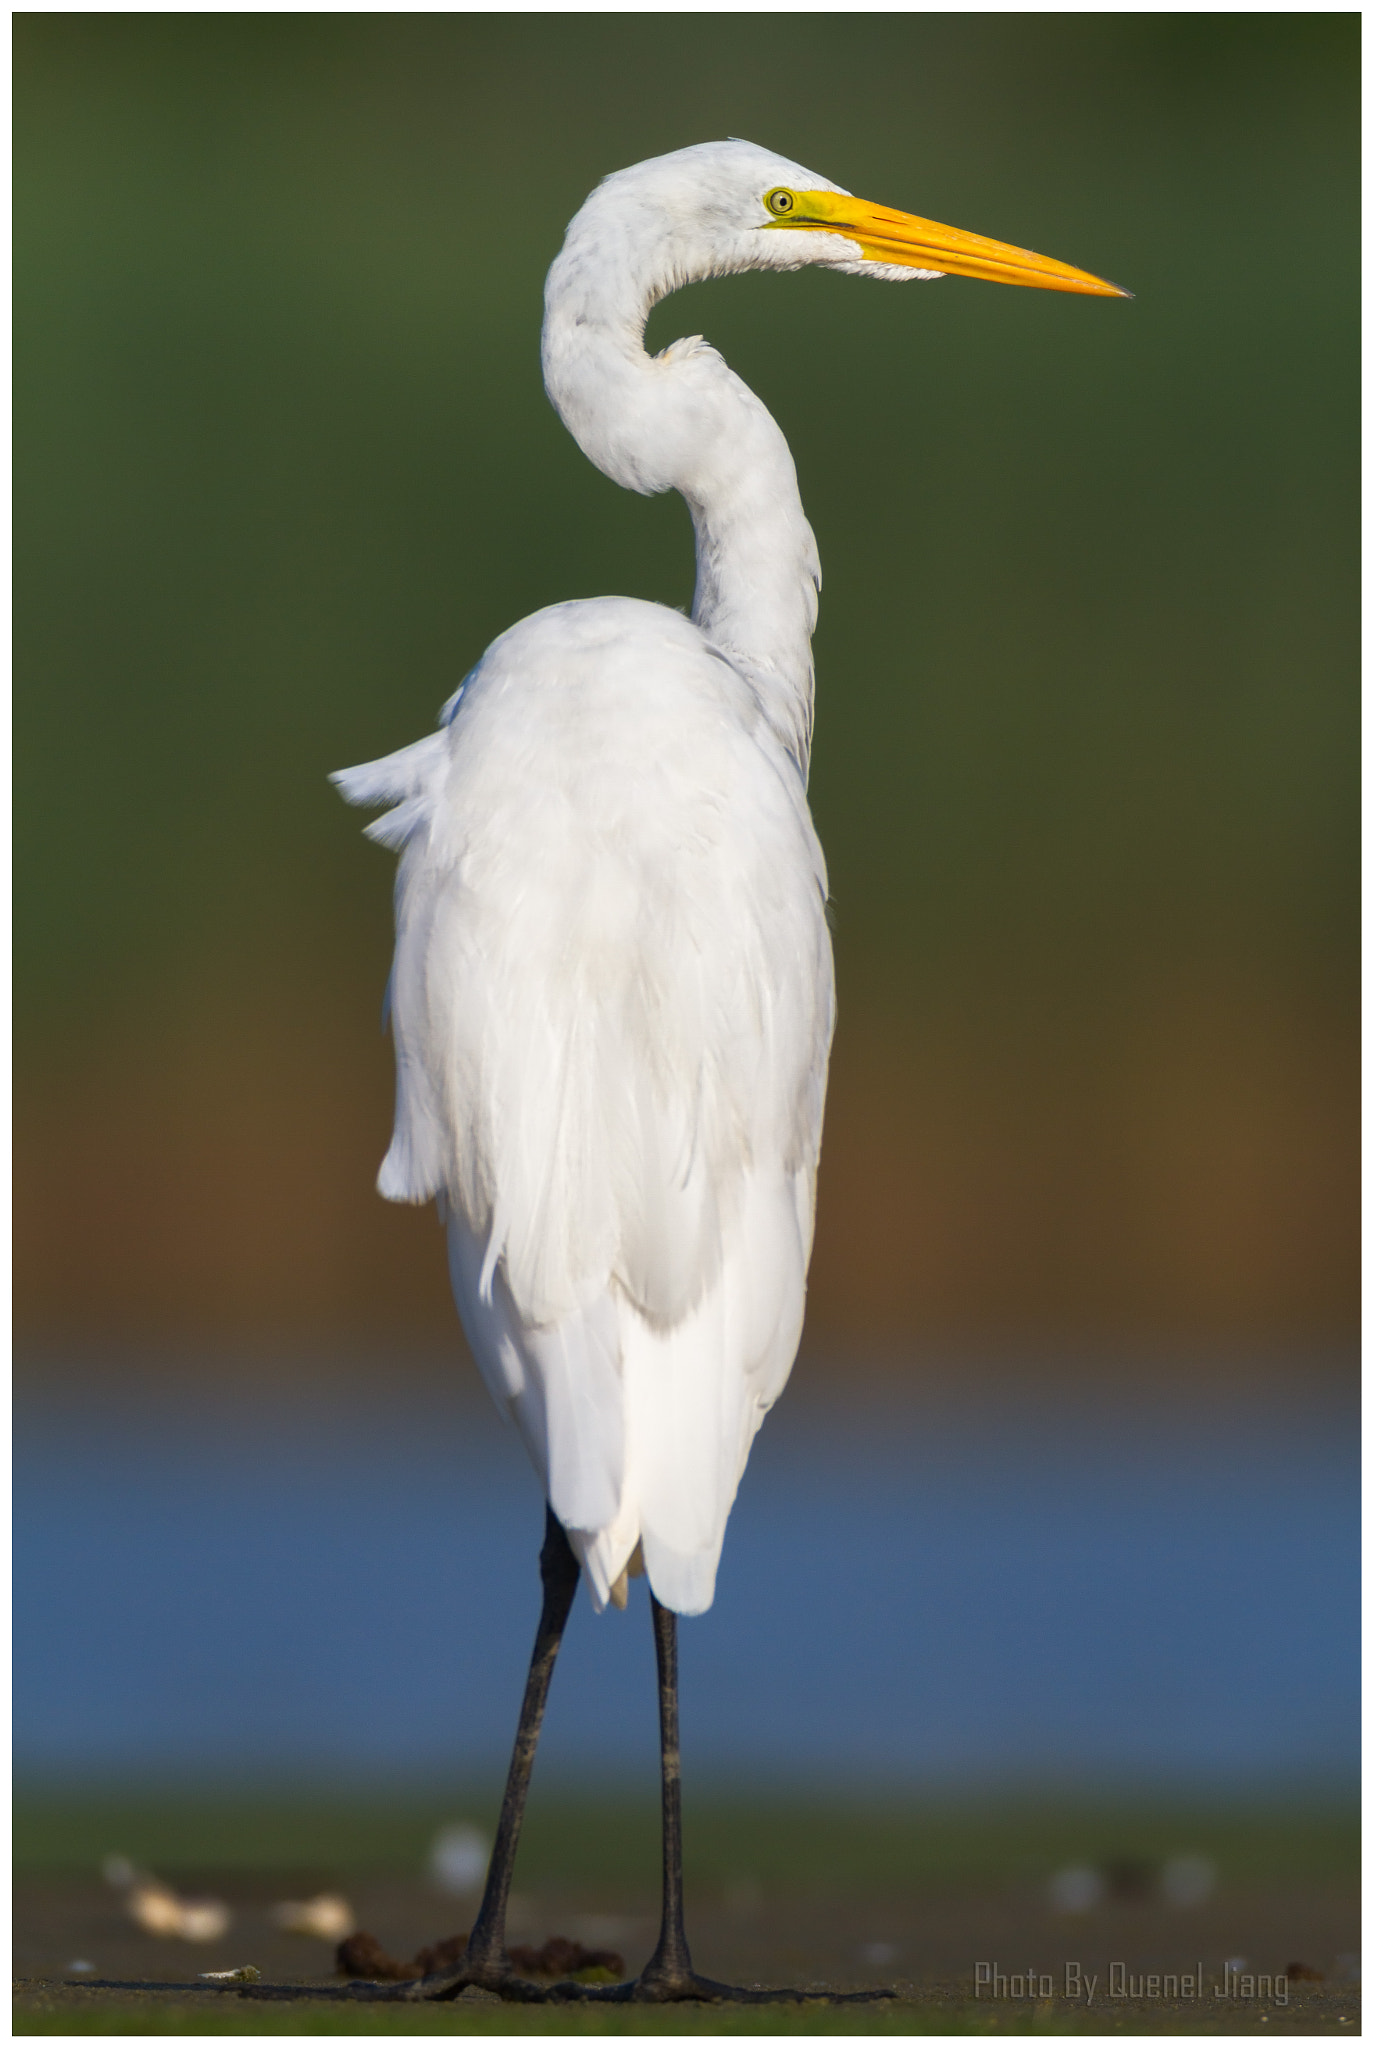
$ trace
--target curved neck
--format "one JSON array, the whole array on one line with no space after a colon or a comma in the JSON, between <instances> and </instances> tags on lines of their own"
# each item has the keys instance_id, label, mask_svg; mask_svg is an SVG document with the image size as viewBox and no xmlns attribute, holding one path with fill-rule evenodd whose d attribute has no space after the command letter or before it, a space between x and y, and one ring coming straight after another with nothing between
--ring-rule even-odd
<instances>
[{"instance_id":1,"label":"curved neck","mask_svg":"<svg viewBox=\"0 0 1373 2048\"><path fill-rule=\"evenodd\" d=\"M813 671L810 640L816 622L820 572L814 537L805 518L788 443L764 406L712 348L698 338L676 342L653 359L643 349L644 326L653 303L690 278L639 275L628 247L578 216L547 278L542 367L547 395L591 462L624 487L648 494L677 488L690 509L695 530L697 577L692 616L704 633L747 673L776 732L806 774L813 712Z\"/></svg>"}]
</instances>

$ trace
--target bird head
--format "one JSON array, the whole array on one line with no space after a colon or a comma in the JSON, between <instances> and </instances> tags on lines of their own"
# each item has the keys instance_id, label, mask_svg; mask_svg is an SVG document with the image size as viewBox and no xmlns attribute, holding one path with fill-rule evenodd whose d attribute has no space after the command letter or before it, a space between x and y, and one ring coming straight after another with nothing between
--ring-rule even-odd
<instances>
[{"instance_id":1,"label":"bird head","mask_svg":"<svg viewBox=\"0 0 1373 2048\"><path fill-rule=\"evenodd\" d=\"M651 248L658 258L658 295L690 280L739 271L822 266L849 274L899 281L954 275L1089 295L1130 297L1121 287L1055 259L859 198L806 168L743 140L692 146L610 175L582 212L588 226L610 228L635 269L634 255Z\"/></svg>"}]
</instances>

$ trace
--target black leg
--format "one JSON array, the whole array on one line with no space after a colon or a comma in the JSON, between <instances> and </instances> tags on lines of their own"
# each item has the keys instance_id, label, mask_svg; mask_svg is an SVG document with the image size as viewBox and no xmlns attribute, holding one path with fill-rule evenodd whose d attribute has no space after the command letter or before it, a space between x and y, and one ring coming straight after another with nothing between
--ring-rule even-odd
<instances>
[{"instance_id":1,"label":"black leg","mask_svg":"<svg viewBox=\"0 0 1373 2048\"><path fill-rule=\"evenodd\" d=\"M676 1615L652 1598L659 1693L662 1760L663 1912L658 1945L638 1980L613 1987L566 1982L543 1988L513 1975L505 1948L505 1921L513 1867L533 1763L552 1672L579 1577L579 1567L563 1529L549 1509L540 1561L544 1602L482 1903L459 1969L406 1984L359 1984L327 1989L304 1985L249 1985L239 1991L244 1999L328 1998L351 2003L452 1999L470 1985L497 1992L505 1999L531 2003L599 2003L695 2001L764 2004L818 2000L827 2004L854 2004L889 1999L890 1990L836 1993L789 1989L744 1989L702 1978L693 1969L684 1928Z\"/></svg>"},{"instance_id":2,"label":"black leg","mask_svg":"<svg viewBox=\"0 0 1373 2048\"><path fill-rule=\"evenodd\" d=\"M637 1982L640 1995L666 1997L690 1995L695 1979L685 1933L682 1878L681 1785L678 1698L677 1615L651 1595L658 1677L661 1746L662 1802L662 1919L658 1946Z\"/></svg>"},{"instance_id":3,"label":"black leg","mask_svg":"<svg viewBox=\"0 0 1373 2048\"><path fill-rule=\"evenodd\" d=\"M650 1593L657 1659L662 1765L662 1921L657 1948L628 1995L639 2001L731 2000L750 1997L737 1989L696 1975L685 1935L682 1870L681 1780L678 1699L677 1616Z\"/></svg>"},{"instance_id":4,"label":"black leg","mask_svg":"<svg viewBox=\"0 0 1373 2048\"><path fill-rule=\"evenodd\" d=\"M532 1769L553 1670L581 1570L563 1528L549 1507L546 1516L546 1534L540 1557L543 1604L482 1902L459 1971L445 1974L444 1982L428 1979L421 1988L424 1996L443 1998L474 1984L497 1990L512 1976L506 1949L505 1924L513 1870Z\"/></svg>"},{"instance_id":5,"label":"black leg","mask_svg":"<svg viewBox=\"0 0 1373 2048\"><path fill-rule=\"evenodd\" d=\"M656 1950L635 1984L611 1991L582 1994L607 1999L627 1998L645 2002L697 2001L759 2004L800 2000L811 1994L793 1990L760 1991L731 1986L698 1975L693 1967L685 1932L683 1899L681 1785L678 1692L677 1617L650 1593L657 1659L662 1763L662 1922ZM888 1992L837 1994L834 2002L861 2002L891 1996Z\"/></svg>"}]
</instances>

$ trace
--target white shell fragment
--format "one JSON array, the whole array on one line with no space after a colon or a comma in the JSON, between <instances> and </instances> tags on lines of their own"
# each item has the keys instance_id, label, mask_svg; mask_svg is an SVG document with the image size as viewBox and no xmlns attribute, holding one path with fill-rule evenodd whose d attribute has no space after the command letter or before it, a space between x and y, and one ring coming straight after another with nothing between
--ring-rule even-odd
<instances>
[{"instance_id":1,"label":"white shell fragment","mask_svg":"<svg viewBox=\"0 0 1373 2048\"><path fill-rule=\"evenodd\" d=\"M184 1899L171 1887L146 1872L139 1872L126 1856L110 1854L101 1866L107 1883L125 1893L126 1908L131 1918L145 1931L153 1935L193 1941L215 1941L227 1933L231 1923L230 1909L224 1902L212 1899Z\"/></svg>"},{"instance_id":2,"label":"white shell fragment","mask_svg":"<svg viewBox=\"0 0 1373 2048\"><path fill-rule=\"evenodd\" d=\"M227 1933L231 1923L230 1909L221 1901L210 1899L184 1900L169 1887L154 1880L141 1882L129 1892L128 1909L132 1918L148 1933L195 1942L215 1941Z\"/></svg>"},{"instance_id":3,"label":"white shell fragment","mask_svg":"<svg viewBox=\"0 0 1373 2048\"><path fill-rule=\"evenodd\" d=\"M337 1942L346 1938L357 1926L356 1916L349 1902L339 1894L322 1893L305 1901L282 1901L271 1908L270 1917L274 1925L283 1932Z\"/></svg>"},{"instance_id":4,"label":"white shell fragment","mask_svg":"<svg viewBox=\"0 0 1373 2048\"><path fill-rule=\"evenodd\" d=\"M199 1973L199 1980L210 1983L253 1983L261 1980L261 1971L257 1966L246 1964L233 1969L222 1971L209 1971Z\"/></svg>"}]
</instances>

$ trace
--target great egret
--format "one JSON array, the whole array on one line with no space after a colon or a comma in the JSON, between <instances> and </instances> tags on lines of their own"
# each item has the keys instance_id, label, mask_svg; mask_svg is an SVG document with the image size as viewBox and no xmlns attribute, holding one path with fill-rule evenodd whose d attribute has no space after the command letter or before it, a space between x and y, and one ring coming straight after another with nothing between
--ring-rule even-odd
<instances>
[{"instance_id":1,"label":"great egret","mask_svg":"<svg viewBox=\"0 0 1373 2048\"><path fill-rule=\"evenodd\" d=\"M819 563L784 436L758 399L699 336L646 355L644 325L654 302L697 278L813 265L893 282L955 274L1084 294L1129 296L1110 283L1042 256L862 201L789 160L737 139L687 148L608 176L576 215L547 277L541 363L549 399L591 462L629 490L682 492L695 522L697 577L692 616L626 597L568 601L537 612L495 640L444 708L436 734L334 779L350 802L395 806L367 831L401 853L389 1003L398 1070L395 1128L378 1186L393 1201L437 1199L445 1216L453 1291L472 1351L496 1403L514 1420L545 1488L544 1605L487 1886L461 1971L416 1987L440 1997L473 1983L521 1996L507 1961L503 1922L519 1826L552 1666L580 1572L597 1609L624 1603L627 1574L647 1572L656 1640L663 1759L664 1897L660 1942L630 1994L643 1999L735 1996L694 1974L682 1921L675 1618L710 1606L726 1522L755 1431L787 1380L801 1331L834 1000L824 861L806 805Z\"/></svg>"}]
</instances>

